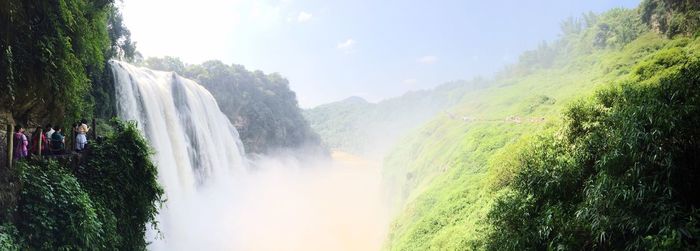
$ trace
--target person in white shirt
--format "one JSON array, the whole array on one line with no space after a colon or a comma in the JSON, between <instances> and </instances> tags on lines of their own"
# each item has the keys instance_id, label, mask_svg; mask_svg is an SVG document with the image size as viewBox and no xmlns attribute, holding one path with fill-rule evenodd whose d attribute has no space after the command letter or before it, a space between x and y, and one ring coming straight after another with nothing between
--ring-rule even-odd
<instances>
[{"instance_id":1,"label":"person in white shirt","mask_svg":"<svg viewBox=\"0 0 700 251\"><path fill-rule=\"evenodd\" d=\"M47 139L50 139L52 135L55 131L52 126L51 124L47 124L44 130L45 131L45 135Z\"/></svg>"},{"instance_id":2,"label":"person in white shirt","mask_svg":"<svg viewBox=\"0 0 700 251\"><path fill-rule=\"evenodd\" d=\"M90 129L87 124L87 120L83 119L78 126L76 130L77 131L76 144L76 151L80 151L84 150L86 145L88 144L87 135Z\"/></svg>"}]
</instances>

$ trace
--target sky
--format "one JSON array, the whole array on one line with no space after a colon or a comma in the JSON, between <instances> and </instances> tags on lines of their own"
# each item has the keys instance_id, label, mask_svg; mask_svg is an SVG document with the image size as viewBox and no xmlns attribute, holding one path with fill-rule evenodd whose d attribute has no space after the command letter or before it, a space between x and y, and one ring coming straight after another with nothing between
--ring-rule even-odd
<instances>
[{"instance_id":1,"label":"sky","mask_svg":"<svg viewBox=\"0 0 700 251\"><path fill-rule=\"evenodd\" d=\"M543 41L553 41L559 36L559 22L569 17L592 11L597 13L616 7L634 8L639 4L639 0L445 0L422 1L418 0L349 0L343 1L295 0L123 0L120 5L125 22L144 57L173 55L188 63L199 63L212 59L243 65L250 70L260 70L266 73L278 72L289 80L302 108L308 108L354 96L359 96L372 101L398 96L408 91L431 88L449 81L471 79L478 76L488 77L508 64L516 61L521 52L534 48Z\"/></svg>"}]
</instances>

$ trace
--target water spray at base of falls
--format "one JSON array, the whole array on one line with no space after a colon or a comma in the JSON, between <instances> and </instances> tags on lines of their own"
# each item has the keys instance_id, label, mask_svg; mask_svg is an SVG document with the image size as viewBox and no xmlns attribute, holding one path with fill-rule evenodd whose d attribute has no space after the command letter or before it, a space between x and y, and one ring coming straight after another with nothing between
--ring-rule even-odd
<instances>
[{"instance_id":1,"label":"water spray at base of falls","mask_svg":"<svg viewBox=\"0 0 700 251\"><path fill-rule=\"evenodd\" d=\"M289 156L263 156L255 161L256 171L248 171L242 145L237 132L228 119L220 110L213 96L197 83L171 72L155 71L112 60L110 64L114 74L117 99L118 115L122 119L135 121L155 150L154 161L159 169L159 181L165 190L167 202L158 217L160 234L153 230L147 235L151 250L376 250L380 248L386 229L388 216L383 203L379 169L370 167L351 167L320 161L316 163L306 162L302 163Z\"/></svg>"}]
</instances>

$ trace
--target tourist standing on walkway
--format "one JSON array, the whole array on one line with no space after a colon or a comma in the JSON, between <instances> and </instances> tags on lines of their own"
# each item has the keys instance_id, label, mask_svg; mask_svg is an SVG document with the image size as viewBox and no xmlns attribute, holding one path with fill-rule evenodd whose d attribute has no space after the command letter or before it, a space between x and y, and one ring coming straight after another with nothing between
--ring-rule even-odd
<instances>
[{"instance_id":1,"label":"tourist standing on walkway","mask_svg":"<svg viewBox=\"0 0 700 251\"><path fill-rule=\"evenodd\" d=\"M83 151L88 143L87 138L87 133L88 133L90 129L87 124L87 120L86 119L82 119L77 129L76 146L76 151Z\"/></svg>"},{"instance_id":2,"label":"tourist standing on walkway","mask_svg":"<svg viewBox=\"0 0 700 251\"><path fill-rule=\"evenodd\" d=\"M25 129L21 126L17 126L14 137L15 146L14 153L14 159L17 160L24 158L28 156L28 148L29 143L25 134L24 135Z\"/></svg>"},{"instance_id":3,"label":"tourist standing on walkway","mask_svg":"<svg viewBox=\"0 0 700 251\"><path fill-rule=\"evenodd\" d=\"M50 139L51 141L51 146L53 155L54 154L63 154L65 149L65 137L62 133L62 128L56 125L55 130Z\"/></svg>"},{"instance_id":4,"label":"tourist standing on walkway","mask_svg":"<svg viewBox=\"0 0 700 251\"><path fill-rule=\"evenodd\" d=\"M41 153L44 154L47 152L48 141L46 137L43 133L41 133L42 129L41 127L37 127L32 135L31 143L32 141L31 149L31 153L34 154L39 154L39 150L41 147Z\"/></svg>"},{"instance_id":5,"label":"tourist standing on walkway","mask_svg":"<svg viewBox=\"0 0 700 251\"><path fill-rule=\"evenodd\" d=\"M45 134L46 138L50 140L52 135L55 130L53 128L51 124L47 124L44 130L45 132Z\"/></svg>"}]
</instances>

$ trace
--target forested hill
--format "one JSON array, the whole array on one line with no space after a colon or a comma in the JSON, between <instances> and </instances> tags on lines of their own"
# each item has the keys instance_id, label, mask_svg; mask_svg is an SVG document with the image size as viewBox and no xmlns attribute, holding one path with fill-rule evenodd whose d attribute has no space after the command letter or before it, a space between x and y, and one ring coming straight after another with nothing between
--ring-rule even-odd
<instances>
[{"instance_id":1,"label":"forested hill","mask_svg":"<svg viewBox=\"0 0 700 251\"><path fill-rule=\"evenodd\" d=\"M310 128L308 123L302 115L302 110L299 108L295 93L290 89L288 80L276 73L266 74L261 71L250 71L239 65L227 65L219 61L214 60L195 65L186 65L177 58L169 57L161 58L148 58L143 63L146 67L157 70L172 71L196 81L210 91L217 101L220 108L228 117L237 129L245 147L246 153L267 153L271 151L295 149L310 153L326 154L326 149L322 144L318 135Z\"/></svg>"},{"instance_id":2,"label":"forested hill","mask_svg":"<svg viewBox=\"0 0 700 251\"><path fill-rule=\"evenodd\" d=\"M308 120L312 127L329 147L370 157L380 157L395 144L397 139L411 129L417 128L430 118L451 106L460 102L465 93L485 87L488 83L480 79L475 79L471 81L457 81L444 84L433 89L410 92L398 97L385 100L375 103L370 103L359 97L351 97L341 101L322 105L304 111L304 115Z\"/></svg>"},{"instance_id":3,"label":"forested hill","mask_svg":"<svg viewBox=\"0 0 700 251\"><path fill-rule=\"evenodd\" d=\"M511 66L495 77L490 87L467 93L460 103L403 138L385 159L384 178L396 196L397 213L385 244L388 250L698 250L700 241L698 178L700 162L700 73L700 2L684 0L646 0L637 9L615 9L599 14L589 14L563 22L561 38L521 55L519 63Z\"/></svg>"}]
</instances>

